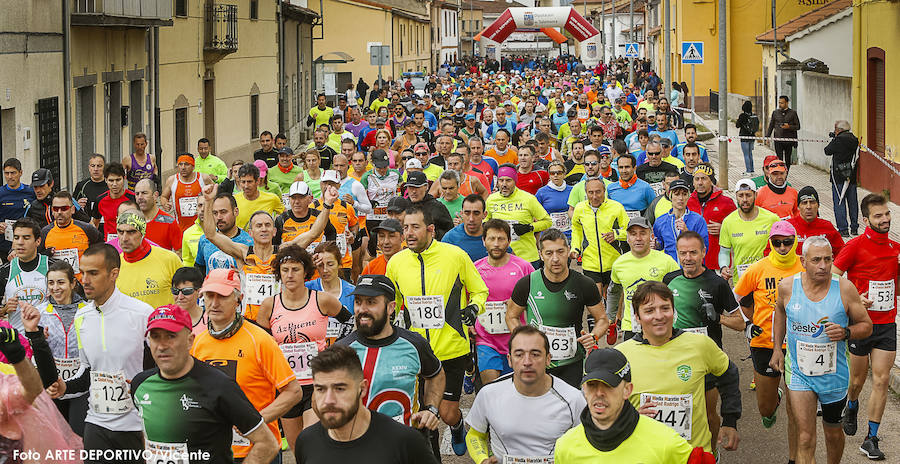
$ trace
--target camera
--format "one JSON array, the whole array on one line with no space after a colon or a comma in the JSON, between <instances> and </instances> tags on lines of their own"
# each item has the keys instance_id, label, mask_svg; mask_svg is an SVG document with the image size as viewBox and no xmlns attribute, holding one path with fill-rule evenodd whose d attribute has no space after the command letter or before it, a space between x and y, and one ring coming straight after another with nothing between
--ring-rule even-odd
<instances>
[{"instance_id":1,"label":"camera","mask_svg":"<svg viewBox=\"0 0 900 464\"><path fill-rule=\"evenodd\" d=\"M835 133L833 132L829 132L828 135L830 138L834 138L835 137Z\"/></svg>"}]
</instances>

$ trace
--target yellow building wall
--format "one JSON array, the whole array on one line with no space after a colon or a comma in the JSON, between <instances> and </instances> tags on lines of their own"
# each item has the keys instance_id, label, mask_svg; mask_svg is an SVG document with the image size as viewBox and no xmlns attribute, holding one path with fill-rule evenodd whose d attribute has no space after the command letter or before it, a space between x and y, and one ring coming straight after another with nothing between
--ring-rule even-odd
<instances>
[{"instance_id":1,"label":"yellow building wall","mask_svg":"<svg viewBox=\"0 0 900 464\"><path fill-rule=\"evenodd\" d=\"M853 104L852 121L853 133L858 136L862 144L868 145L867 104L867 50L875 46L885 51L885 138L886 156L894 162L900 162L900 154L898 150L900 143L896 128L900 126L900 113L892 110L894 101L900 99L900 82L895 77L900 70L900 61L897 57L900 52L900 28L897 27L900 16L900 4L866 0L853 4L854 68L852 80L852 100ZM891 199L896 202L896 198Z\"/></svg>"},{"instance_id":2,"label":"yellow building wall","mask_svg":"<svg viewBox=\"0 0 900 464\"><path fill-rule=\"evenodd\" d=\"M417 21L409 18L393 15L393 32L392 65L394 77L398 79L403 72L430 72L430 61L431 43L430 22Z\"/></svg>"},{"instance_id":3,"label":"yellow building wall","mask_svg":"<svg viewBox=\"0 0 900 464\"><path fill-rule=\"evenodd\" d=\"M356 60L350 63L329 65L334 72L352 72L354 84L361 76L370 86L377 79L378 67L370 65L369 53L367 49L367 42L380 42L384 45L391 45L392 37L392 21L390 12L377 7L341 0L323 0L322 11L318 11L319 6L317 2L310 2L309 7L320 13L324 22L324 39L314 41L314 59L327 53L339 51L347 53ZM393 64L383 67L382 71L385 78L392 74ZM317 26L313 31L314 37L318 35L320 30Z\"/></svg>"},{"instance_id":4,"label":"yellow building wall","mask_svg":"<svg viewBox=\"0 0 900 464\"><path fill-rule=\"evenodd\" d=\"M258 2L258 19L249 19L249 0L240 0L238 4L238 49L215 63L206 63L204 56L204 4L200 2L189 2L188 18L175 17L173 27L160 31L160 122L163 153L163 171L173 171L175 156L175 115L176 103L183 95L188 104L187 147L194 152L197 140L203 137L214 138L214 152L227 162L240 158L246 160L252 157L252 152L258 148L258 134L250 134L250 95L255 83L259 91L259 130L278 131L278 57L276 7L275 2ZM215 77L215 134L205 134L204 114L211 105L204 101L204 78L209 70Z\"/></svg>"},{"instance_id":5,"label":"yellow building wall","mask_svg":"<svg viewBox=\"0 0 900 464\"><path fill-rule=\"evenodd\" d=\"M105 155L108 160L119 161L132 153L132 137L130 125L121 128L121 153L108 153L107 144L106 105L103 73L114 71L120 72L147 68L146 30L141 28L123 29L102 27L72 26L70 66L72 76L96 75L97 79L94 88L94 136L95 152ZM123 106L131 106L128 78L122 81L121 100ZM71 122L73 138L77 135L75 120L76 111L74 90L73 101L69 102L73 117ZM143 120L146 125L149 120L147 105L141 105L144 110ZM146 95L148 75L145 70L144 81L144 90ZM76 159L73 165L76 169L83 160ZM60 145L65 144L60 133Z\"/></svg>"}]
</instances>

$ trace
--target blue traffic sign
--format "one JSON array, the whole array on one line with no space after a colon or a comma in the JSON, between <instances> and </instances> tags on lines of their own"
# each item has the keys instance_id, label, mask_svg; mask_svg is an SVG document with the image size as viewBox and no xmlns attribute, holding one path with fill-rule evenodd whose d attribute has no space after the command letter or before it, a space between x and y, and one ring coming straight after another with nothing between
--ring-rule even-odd
<instances>
[{"instance_id":1,"label":"blue traffic sign","mask_svg":"<svg viewBox=\"0 0 900 464\"><path fill-rule=\"evenodd\" d=\"M639 43L625 43L625 58L639 58Z\"/></svg>"},{"instance_id":2,"label":"blue traffic sign","mask_svg":"<svg viewBox=\"0 0 900 464\"><path fill-rule=\"evenodd\" d=\"M681 52L682 62L684 64L704 64L704 42L700 41L693 41L691 42L682 42Z\"/></svg>"}]
</instances>

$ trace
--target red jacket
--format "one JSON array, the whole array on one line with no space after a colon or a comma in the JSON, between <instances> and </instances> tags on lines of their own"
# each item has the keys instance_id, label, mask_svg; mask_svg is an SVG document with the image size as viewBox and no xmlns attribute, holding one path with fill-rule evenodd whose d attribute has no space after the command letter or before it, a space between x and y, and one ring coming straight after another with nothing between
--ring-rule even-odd
<instances>
[{"instance_id":1,"label":"red jacket","mask_svg":"<svg viewBox=\"0 0 900 464\"><path fill-rule=\"evenodd\" d=\"M736 205L732 199L724 194L723 190L717 187L713 187L713 190L705 202L701 203L695 190L691 195L687 204L688 209L702 215L706 221L708 227L711 222L721 223L729 214L737 209ZM719 269L718 258L719 248L719 235L710 233L709 236L709 247L706 254L705 264L707 268L715 270Z\"/></svg>"},{"instance_id":2,"label":"red jacket","mask_svg":"<svg viewBox=\"0 0 900 464\"><path fill-rule=\"evenodd\" d=\"M830 242L833 252L833 257L837 256L844 243L843 239L832 223L822 218L817 218L810 223L808 223L799 216L795 216L787 220L795 227L797 233L798 245L796 249L797 256L802 254L802 246L805 239L815 236L823 236Z\"/></svg>"}]
</instances>

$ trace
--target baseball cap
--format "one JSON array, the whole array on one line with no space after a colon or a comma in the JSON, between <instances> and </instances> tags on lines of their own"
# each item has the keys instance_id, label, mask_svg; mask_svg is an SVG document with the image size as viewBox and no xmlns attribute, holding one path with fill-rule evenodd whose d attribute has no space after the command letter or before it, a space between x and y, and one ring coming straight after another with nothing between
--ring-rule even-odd
<instances>
[{"instance_id":1,"label":"baseball cap","mask_svg":"<svg viewBox=\"0 0 900 464\"><path fill-rule=\"evenodd\" d=\"M805 186L799 190L798 195L798 203L808 200L814 200L819 204L819 195L817 191L814 187L810 186Z\"/></svg>"},{"instance_id":2,"label":"baseball cap","mask_svg":"<svg viewBox=\"0 0 900 464\"><path fill-rule=\"evenodd\" d=\"M52 174L49 169L44 168L40 168L33 172L32 177L31 186L42 186L47 184L52 181Z\"/></svg>"},{"instance_id":3,"label":"baseball cap","mask_svg":"<svg viewBox=\"0 0 900 464\"><path fill-rule=\"evenodd\" d=\"M475 120L475 115L473 114L466 114L464 118L466 120Z\"/></svg>"},{"instance_id":4,"label":"baseball cap","mask_svg":"<svg viewBox=\"0 0 900 464\"><path fill-rule=\"evenodd\" d=\"M617 350L612 348L604 348L591 351L586 360L584 366L585 374L582 379L581 384L591 381L599 381L611 387L617 387L623 380L631 382L630 365L624 354Z\"/></svg>"},{"instance_id":5,"label":"baseball cap","mask_svg":"<svg viewBox=\"0 0 900 464\"><path fill-rule=\"evenodd\" d=\"M388 166L389 162L387 153L382 149L377 149L372 152L371 159L372 157L372 162L377 168L382 169Z\"/></svg>"},{"instance_id":6,"label":"baseball cap","mask_svg":"<svg viewBox=\"0 0 900 464\"><path fill-rule=\"evenodd\" d=\"M735 186L735 192L738 192L742 190L750 190L756 192L757 188L756 184L750 179L745 178L738 181Z\"/></svg>"},{"instance_id":7,"label":"baseball cap","mask_svg":"<svg viewBox=\"0 0 900 464\"><path fill-rule=\"evenodd\" d=\"M457 101L454 105L454 108L465 108L465 103L461 101Z\"/></svg>"},{"instance_id":8,"label":"baseball cap","mask_svg":"<svg viewBox=\"0 0 900 464\"><path fill-rule=\"evenodd\" d=\"M405 211L407 207L411 205L411 202L407 198L398 196L390 200L387 206L387 212L400 212Z\"/></svg>"},{"instance_id":9,"label":"baseball cap","mask_svg":"<svg viewBox=\"0 0 900 464\"><path fill-rule=\"evenodd\" d=\"M632 226L636 226L641 227L647 229L651 229L652 227L648 219L642 216L637 216L630 219L627 226L626 230L631 228Z\"/></svg>"},{"instance_id":10,"label":"baseball cap","mask_svg":"<svg viewBox=\"0 0 900 464\"><path fill-rule=\"evenodd\" d=\"M299 195L304 196L310 195L311 193L310 187L303 181L295 181L290 187L289 192L289 196Z\"/></svg>"},{"instance_id":11,"label":"baseball cap","mask_svg":"<svg viewBox=\"0 0 900 464\"><path fill-rule=\"evenodd\" d=\"M768 168L769 172L780 171L786 171L786 166L785 162L780 159L776 157L775 159L770 160L764 164L764 167Z\"/></svg>"},{"instance_id":12,"label":"baseball cap","mask_svg":"<svg viewBox=\"0 0 900 464\"><path fill-rule=\"evenodd\" d=\"M386 119L382 117L377 117L375 123L376 125L381 124L386 124Z\"/></svg>"},{"instance_id":13,"label":"baseball cap","mask_svg":"<svg viewBox=\"0 0 900 464\"><path fill-rule=\"evenodd\" d=\"M281 154L285 154L294 155L294 154L293 150L289 147L286 146L278 150L278 153Z\"/></svg>"},{"instance_id":14,"label":"baseball cap","mask_svg":"<svg viewBox=\"0 0 900 464\"><path fill-rule=\"evenodd\" d=\"M410 158L406 163L405 167L407 170L412 169L424 169L421 163L418 159L414 158Z\"/></svg>"},{"instance_id":15,"label":"baseball cap","mask_svg":"<svg viewBox=\"0 0 900 464\"><path fill-rule=\"evenodd\" d=\"M408 187L422 187L428 185L428 181L427 177L424 172L414 171L408 173L408 177L407 184Z\"/></svg>"},{"instance_id":16,"label":"baseball cap","mask_svg":"<svg viewBox=\"0 0 900 464\"><path fill-rule=\"evenodd\" d=\"M797 234L795 227L787 221L780 220L773 224L768 237L777 236L793 236Z\"/></svg>"},{"instance_id":17,"label":"baseball cap","mask_svg":"<svg viewBox=\"0 0 900 464\"><path fill-rule=\"evenodd\" d=\"M425 150L426 152L430 152L430 150L426 142L419 142L414 145L413 150L414 152L418 152L422 150Z\"/></svg>"},{"instance_id":18,"label":"baseball cap","mask_svg":"<svg viewBox=\"0 0 900 464\"><path fill-rule=\"evenodd\" d=\"M402 232L402 225L399 221L395 219L390 218L381 221L376 227L372 228L373 233L379 230L384 230L390 232Z\"/></svg>"},{"instance_id":19,"label":"baseball cap","mask_svg":"<svg viewBox=\"0 0 900 464\"><path fill-rule=\"evenodd\" d=\"M258 168L260 173L260 177L264 177L267 175L268 167L265 161L261 160L255 160L253 164Z\"/></svg>"},{"instance_id":20,"label":"baseball cap","mask_svg":"<svg viewBox=\"0 0 900 464\"><path fill-rule=\"evenodd\" d=\"M513 104L510 100L506 100L503 104L503 106L513 106Z\"/></svg>"},{"instance_id":21,"label":"baseball cap","mask_svg":"<svg viewBox=\"0 0 900 464\"><path fill-rule=\"evenodd\" d=\"M189 312L174 304L169 304L158 307L149 315L147 323L146 333L153 329L159 328L171 332L178 332L183 329L191 331L193 326Z\"/></svg>"},{"instance_id":22,"label":"baseball cap","mask_svg":"<svg viewBox=\"0 0 900 464\"><path fill-rule=\"evenodd\" d=\"M767 165L774 160L779 160L779 158L775 155L769 155L765 157L763 163L763 167L769 166Z\"/></svg>"},{"instance_id":23,"label":"baseball cap","mask_svg":"<svg viewBox=\"0 0 900 464\"><path fill-rule=\"evenodd\" d=\"M213 292L223 296L228 296L232 294L234 290L241 291L241 284L238 271L231 269L221 269L213 269L207 276L200 291L202 293L209 292Z\"/></svg>"},{"instance_id":24,"label":"baseball cap","mask_svg":"<svg viewBox=\"0 0 900 464\"><path fill-rule=\"evenodd\" d=\"M684 189L690 191L690 186L684 180L680 179L676 179L669 184L669 189L670 191L674 191L676 189Z\"/></svg>"},{"instance_id":25,"label":"baseball cap","mask_svg":"<svg viewBox=\"0 0 900 464\"><path fill-rule=\"evenodd\" d=\"M383 275L373 274L361 275L351 295L374 296L385 295L389 302L395 298L395 288L393 283L390 279Z\"/></svg>"},{"instance_id":26,"label":"baseball cap","mask_svg":"<svg viewBox=\"0 0 900 464\"><path fill-rule=\"evenodd\" d=\"M320 182L331 182L336 184L340 184L340 176L336 170L325 170L321 177Z\"/></svg>"}]
</instances>

